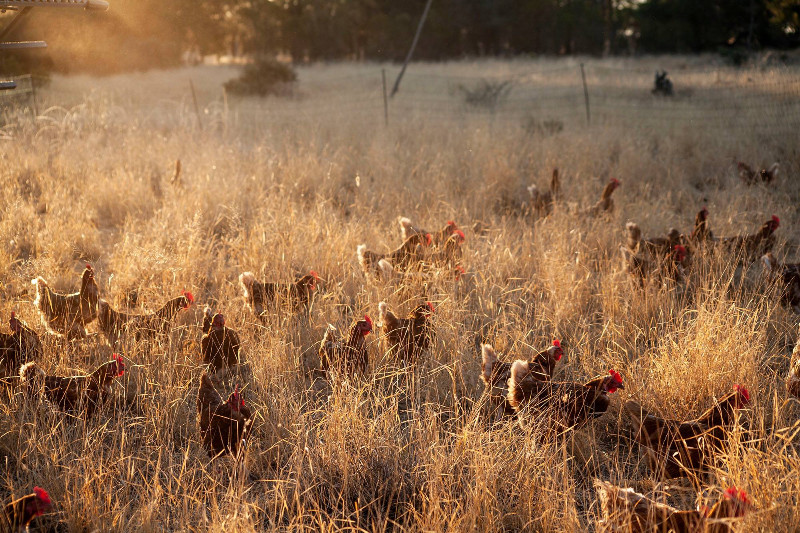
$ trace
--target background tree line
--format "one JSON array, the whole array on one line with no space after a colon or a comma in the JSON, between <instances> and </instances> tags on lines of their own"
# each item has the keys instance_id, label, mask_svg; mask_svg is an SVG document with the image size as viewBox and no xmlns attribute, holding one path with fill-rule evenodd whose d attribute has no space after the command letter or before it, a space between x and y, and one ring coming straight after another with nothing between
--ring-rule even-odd
<instances>
[{"instance_id":1,"label":"background tree line","mask_svg":"<svg viewBox=\"0 0 800 533\"><path fill-rule=\"evenodd\" d=\"M113 0L110 12L89 14L46 9L36 10L13 36L20 39L47 39L49 50L0 53L0 67L7 72L49 62L54 69L102 73L178 65L184 52L193 48L204 54L242 53L253 56L284 54L299 62L342 59L401 60L405 54L427 0ZM693 53L731 49L790 48L800 45L800 0L434 0L416 54L417 59L439 60L471 56L506 56L530 54L570 54Z\"/></svg>"}]
</instances>

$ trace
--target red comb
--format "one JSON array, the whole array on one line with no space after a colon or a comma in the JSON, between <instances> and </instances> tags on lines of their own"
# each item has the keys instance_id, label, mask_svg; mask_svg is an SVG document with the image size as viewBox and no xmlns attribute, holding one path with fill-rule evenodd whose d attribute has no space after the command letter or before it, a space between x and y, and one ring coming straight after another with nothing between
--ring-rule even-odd
<instances>
[{"instance_id":1,"label":"red comb","mask_svg":"<svg viewBox=\"0 0 800 533\"><path fill-rule=\"evenodd\" d=\"M194 298L191 292L183 290L182 290L181 294L186 297L186 298L190 304L194 303Z\"/></svg>"},{"instance_id":2,"label":"red comb","mask_svg":"<svg viewBox=\"0 0 800 533\"><path fill-rule=\"evenodd\" d=\"M426 302L427 307L430 309L431 313L434 313L435 311L435 309L433 305L429 300L428 302Z\"/></svg>"},{"instance_id":3,"label":"red comb","mask_svg":"<svg viewBox=\"0 0 800 533\"><path fill-rule=\"evenodd\" d=\"M748 390L743 386L737 384L733 386L734 391L741 395L744 399L745 403L749 403L750 399L750 396Z\"/></svg>"},{"instance_id":4,"label":"red comb","mask_svg":"<svg viewBox=\"0 0 800 533\"><path fill-rule=\"evenodd\" d=\"M367 322L371 329L373 327L373 323L369 316L368 315L364 315L364 318L366 322Z\"/></svg>"},{"instance_id":5,"label":"red comb","mask_svg":"<svg viewBox=\"0 0 800 533\"><path fill-rule=\"evenodd\" d=\"M609 373L614 379L617 383L622 384L623 382L621 375L616 371L613 369L609 369Z\"/></svg>"},{"instance_id":6,"label":"red comb","mask_svg":"<svg viewBox=\"0 0 800 533\"><path fill-rule=\"evenodd\" d=\"M11 319L14 319L15 317L16 316L14 311L12 311L11 314Z\"/></svg>"},{"instance_id":7,"label":"red comb","mask_svg":"<svg viewBox=\"0 0 800 533\"><path fill-rule=\"evenodd\" d=\"M35 486L33 490L35 495L42 503L47 504L51 504L51 500L46 490L40 487Z\"/></svg>"},{"instance_id":8,"label":"red comb","mask_svg":"<svg viewBox=\"0 0 800 533\"><path fill-rule=\"evenodd\" d=\"M310 274L315 280L319 280L319 275L313 269L312 271L311 269Z\"/></svg>"},{"instance_id":9,"label":"red comb","mask_svg":"<svg viewBox=\"0 0 800 533\"><path fill-rule=\"evenodd\" d=\"M556 339L557 340L553 340L553 346L558 347L560 348L561 346L560 340Z\"/></svg>"},{"instance_id":10,"label":"red comb","mask_svg":"<svg viewBox=\"0 0 800 533\"><path fill-rule=\"evenodd\" d=\"M775 215L772 215L771 220L776 223L775 224L776 228L779 227L780 221L779 217Z\"/></svg>"},{"instance_id":11,"label":"red comb","mask_svg":"<svg viewBox=\"0 0 800 533\"><path fill-rule=\"evenodd\" d=\"M458 230L457 229L456 234L459 235L461 241L465 241L466 239L464 232L462 230Z\"/></svg>"},{"instance_id":12,"label":"red comb","mask_svg":"<svg viewBox=\"0 0 800 533\"><path fill-rule=\"evenodd\" d=\"M449 220L447 223L447 225L452 227L457 228L457 224L453 220Z\"/></svg>"},{"instance_id":13,"label":"red comb","mask_svg":"<svg viewBox=\"0 0 800 533\"><path fill-rule=\"evenodd\" d=\"M725 490L723 494L726 499L738 500L742 503L748 504L750 503L749 498L747 494L744 490L741 490L734 486L731 486Z\"/></svg>"},{"instance_id":14,"label":"red comb","mask_svg":"<svg viewBox=\"0 0 800 533\"><path fill-rule=\"evenodd\" d=\"M620 185L620 181L616 178L611 178L610 182L618 186Z\"/></svg>"},{"instance_id":15,"label":"red comb","mask_svg":"<svg viewBox=\"0 0 800 533\"><path fill-rule=\"evenodd\" d=\"M430 245L432 242L432 235L429 233L428 232L425 236L426 240L426 245Z\"/></svg>"},{"instance_id":16,"label":"red comb","mask_svg":"<svg viewBox=\"0 0 800 533\"><path fill-rule=\"evenodd\" d=\"M93 270L92 266L91 265L87 263L85 267L85 268L89 270Z\"/></svg>"},{"instance_id":17,"label":"red comb","mask_svg":"<svg viewBox=\"0 0 800 533\"><path fill-rule=\"evenodd\" d=\"M740 162L737 163L737 167L740 169L742 169L745 165L746 167L745 163L740 161Z\"/></svg>"}]
</instances>

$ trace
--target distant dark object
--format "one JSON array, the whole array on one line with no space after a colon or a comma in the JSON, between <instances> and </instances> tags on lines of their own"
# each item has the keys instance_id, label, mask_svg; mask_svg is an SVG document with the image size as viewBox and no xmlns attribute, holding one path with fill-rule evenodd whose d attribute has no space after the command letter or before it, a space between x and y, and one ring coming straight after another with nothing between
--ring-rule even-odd
<instances>
[{"instance_id":1,"label":"distant dark object","mask_svg":"<svg viewBox=\"0 0 800 533\"><path fill-rule=\"evenodd\" d=\"M296 81L297 75L291 66L279 62L273 59L258 59L253 63L245 66L240 76L225 83L225 89L233 94L244 96L286 95L290 92L291 84Z\"/></svg>"},{"instance_id":2,"label":"distant dark object","mask_svg":"<svg viewBox=\"0 0 800 533\"><path fill-rule=\"evenodd\" d=\"M673 85L671 81L667 76L667 71L661 71L660 73L656 70L655 76L654 87L652 91L653 94L660 94L666 96L673 96Z\"/></svg>"},{"instance_id":3,"label":"distant dark object","mask_svg":"<svg viewBox=\"0 0 800 533\"><path fill-rule=\"evenodd\" d=\"M750 166L743 162L738 162L737 166L740 179L748 185L752 185L759 182L769 183L778 176L779 168L779 162L772 163L774 164L767 169L763 168L756 170L752 169Z\"/></svg>"},{"instance_id":4,"label":"distant dark object","mask_svg":"<svg viewBox=\"0 0 800 533\"><path fill-rule=\"evenodd\" d=\"M460 84L457 86L457 90L463 94L465 103L471 106L483 108L493 111L507 98L512 88L511 81L496 81L482 80L474 87L470 88Z\"/></svg>"}]
</instances>

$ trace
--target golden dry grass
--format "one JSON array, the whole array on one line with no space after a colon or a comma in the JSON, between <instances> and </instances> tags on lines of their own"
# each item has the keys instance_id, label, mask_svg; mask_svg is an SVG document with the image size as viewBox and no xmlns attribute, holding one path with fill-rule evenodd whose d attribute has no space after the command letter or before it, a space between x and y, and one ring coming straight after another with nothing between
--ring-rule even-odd
<instances>
[{"instance_id":1,"label":"golden dry grass","mask_svg":"<svg viewBox=\"0 0 800 533\"><path fill-rule=\"evenodd\" d=\"M94 264L103 297L121 308L126 291L137 289L144 308L153 309L185 288L194 292L199 305L182 314L168 342L131 348L117 407L85 423L70 421L47 405L28 405L12 390L0 407L0 454L6 465L0 495L25 494L36 484L49 489L56 512L38 520L38 528L61 531L464 530L594 531L597 508L593 476L648 492L655 486L619 408L629 397L666 416L691 417L742 382L754 398L743 418L751 433L737 431L709 486L713 497L731 483L746 489L759 509L740 526L742 531L793 531L800 518L800 459L795 425L800 409L787 398L783 382L797 330L797 316L780 304L757 264L741 272L725 256L702 257L685 287L635 287L621 270L619 248L627 219L638 222L646 235L664 234L672 225L688 233L699 206L709 205L713 232L721 236L753 231L773 213L781 217L776 256L797 260L798 148L795 135L680 123L664 130L571 126L552 137L526 131L521 121L468 114L428 120L424 111L383 124L378 68L337 65L302 69L299 98L226 103L219 88L232 69L210 68L106 78L57 78L41 99L42 118L11 114L0 153L0 311L4 324L11 310L45 333L32 302L30 279L40 274L59 290L75 290L85 261ZM584 381L613 367L622 373L627 388L614 395L611 411L562 443L546 443L511 423L488 428L481 416L480 362L472 338L482 330L506 360L527 357L559 337L566 350L557 378ZM411 388L399 386L375 336L369 336L373 375L362 382L329 385L311 380L317 345L329 322L343 329L355 315L376 314L383 299L404 313L422 298L437 305L434 346ZM246 345L245 397L258 416L240 468L227 458L209 462L194 423L201 311L204 302L224 312ZM452 218L467 230L464 281L454 283L440 276L404 287L366 281L355 260L358 243L379 251L399 243L398 214L432 229ZM247 269L262 279L286 281L313 268L325 279L309 318L275 316L265 328L245 309L236 278ZM112 350L99 338L72 344L47 336L42 366L51 373L87 372L106 359ZM565 200L550 217L535 222L500 209L523 199L527 184L546 185L553 166L560 167ZM410 92L430 73L490 76L564 64L512 62L420 66L408 80ZM782 176L770 187L743 187L734 166L741 159L758 165L780 159ZM610 175L621 179L613 215L596 219L579 215L577 208L592 204ZM199 88L203 127L199 129L189 94L188 78ZM671 500L692 507L695 493L673 489ZM181 186L169 183L178 157L183 167ZM488 229L484 236L468 231L476 221ZM654 62L642 61L634 65L648 73Z\"/></svg>"}]
</instances>

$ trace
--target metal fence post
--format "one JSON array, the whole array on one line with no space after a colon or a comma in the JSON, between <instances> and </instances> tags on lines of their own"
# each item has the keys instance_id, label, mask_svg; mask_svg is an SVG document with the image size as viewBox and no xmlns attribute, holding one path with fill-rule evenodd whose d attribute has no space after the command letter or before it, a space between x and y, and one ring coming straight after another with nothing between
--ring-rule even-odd
<instances>
[{"instance_id":1,"label":"metal fence post","mask_svg":"<svg viewBox=\"0 0 800 533\"><path fill-rule=\"evenodd\" d=\"M383 92L384 112L385 126L388 126L388 100L387 93L386 74L385 69L382 69L382 80Z\"/></svg>"},{"instance_id":2,"label":"metal fence post","mask_svg":"<svg viewBox=\"0 0 800 533\"><path fill-rule=\"evenodd\" d=\"M589 95L588 88L585 75L584 64L580 62L580 68L581 74L584 93L585 106L586 114L587 125L590 125L590 112Z\"/></svg>"}]
</instances>

